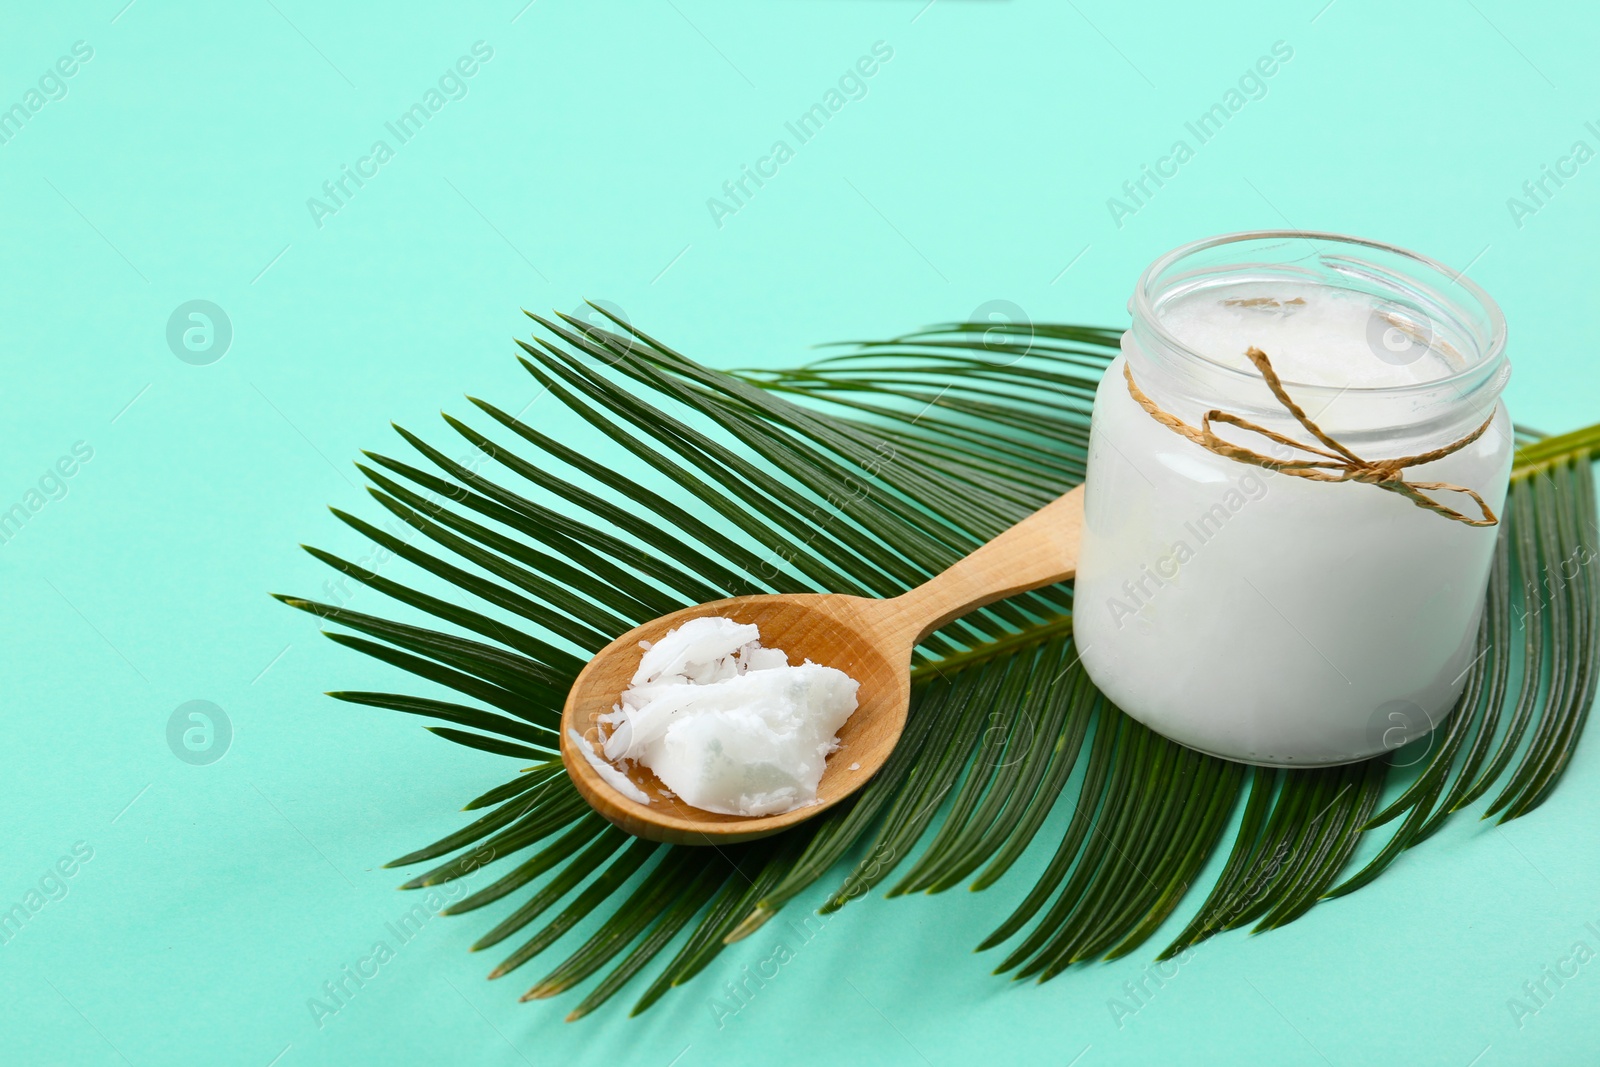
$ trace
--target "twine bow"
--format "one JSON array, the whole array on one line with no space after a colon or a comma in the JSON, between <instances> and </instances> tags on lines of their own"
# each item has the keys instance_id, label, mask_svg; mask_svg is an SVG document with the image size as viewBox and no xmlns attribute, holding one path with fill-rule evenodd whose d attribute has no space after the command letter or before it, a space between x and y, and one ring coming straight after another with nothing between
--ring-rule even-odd
<instances>
[{"instance_id":1,"label":"twine bow","mask_svg":"<svg viewBox=\"0 0 1600 1067\"><path fill-rule=\"evenodd\" d=\"M1138 388L1126 363L1123 370L1130 395L1153 419L1211 452L1241 462L1298 477L1327 482L1359 481L1402 495L1420 507L1473 527L1495 526L1499 521L1482 497L1469 487L1443 482L1408 482L1402 473L1406 468L1432 462L1458 451L1479 438L1491 425L1493 413L1475 430L1451 444L1420 454L1384 460L1364 460L1328 435L1288 396L1264 351L1252 346L1245 352L1279 402L1325 449L1299 442L1230 413L1214 409L1206 412L1198 429L1163 410ZM1282 461L1235 445L1217 436L1211 428L1213 422L1233 425L1278 443L1322 458ZM1466 493L1481 510L1483 517L1474 519L1425 495L1423 491Z\"/></svg>"}]
</instances>

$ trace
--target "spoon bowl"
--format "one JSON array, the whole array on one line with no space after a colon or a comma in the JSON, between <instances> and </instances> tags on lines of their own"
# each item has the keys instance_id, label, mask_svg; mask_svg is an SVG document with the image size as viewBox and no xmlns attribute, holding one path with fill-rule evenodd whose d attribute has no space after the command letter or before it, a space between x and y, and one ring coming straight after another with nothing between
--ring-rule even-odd
<instances>
[{"instance_id":1,"label":"spoon bowl","mask_svg":"<svg viewBox=\"0 0 1600 1067\"><path fill-rule=\"evenodd\" d=\"M1081 486L1017 524L923 585L890 600L835 594L775 594L731 598L686 608L638 626L600 650L575 680L566 701L561 722L560 752L572 783L597 812L624 831L646 839L679 844L729 844L771 835L819 814L853 794L885 764L902 732L910 704L910 660L916 643L951 620L1004 597L1071 578L1074 574L1083 513ZM688 620L714 615L759 626L763 647L782 649L792 663L811 662L839 669L859 683L857 708L838 732L840 747L828 758L815 803L787 812L753 817L719 814L694 807L671 795L650 769L635 763L626 776L650 801L645 804L629 797L609 782L595 762L606 763L600 749L604 734L598 717L614 710L644 655L639 642L655 642Z\"/></svg>"},{"instance_id":2,"label":"spoon bowl","mask_svg":"<svg viewBox=\"0 0 1600 1067\"><path fill-rule=\"evenodd\" d=\"M592 806L615 825L636 836L675 843L732 843L769 835L821 812L863 785L888 756L902 730L909 705L909 640L901 647L885 645L877 627L887 618L886 601L835 594L741 596L687 608L637 627L601 650L580 674L570 691L562 721L561 753L576 787ZM671 795L648 767L634 765L627 777L651 799L646 806L621 795L577 748L569 727L598 755L603 734L598 717L611 711L630 682L643 654L640 642L655 642L686 621L714 615L759 627L763 646L784 650L791 663L813 662L839 669L859 682L857 709L839 730L840 747L828 758L815 804L784 813L752 817L720 814L696 808Z\"/></svg>"}]
</instances>

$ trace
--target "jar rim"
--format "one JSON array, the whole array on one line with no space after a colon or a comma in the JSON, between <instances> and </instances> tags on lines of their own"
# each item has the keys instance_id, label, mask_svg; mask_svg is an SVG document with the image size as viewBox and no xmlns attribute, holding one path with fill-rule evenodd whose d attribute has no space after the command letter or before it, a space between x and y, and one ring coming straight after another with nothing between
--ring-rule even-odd
<instances>
[{"instance_id":1,"label":"jar rim","mask_svg":"<svg viewBox=\"0 0 1600 1067\"><path fill-rule=\"evenodd\" d=\"M1461 271L1457 273L1434 259L1402 247L1362 237L1325 231L1273 229L1235 232L1196 240L1176 247L1153 261L1138 278L1130 306L1135 324L1142 320L1165 347L1242 380L1258 380L1256 372L1215 360L1182 341L1170 331L1155 310L1156 280L1169 268L1184 259L1209 249L1252 240L1301 239L1368 248L1388 253L1433 272L1465 291L1481 308L1488 325L1487 337L1473 322L1464 321L1478 343L1479 357L1455 373L1421 382L1392 385L1326 385L1292 382L1297 392L1336 394L1353 391L1382 395L1399 395L1429 391L1478 378L1503 360L1508 326L1497 302Z\"/></svg>"}]
</instances>

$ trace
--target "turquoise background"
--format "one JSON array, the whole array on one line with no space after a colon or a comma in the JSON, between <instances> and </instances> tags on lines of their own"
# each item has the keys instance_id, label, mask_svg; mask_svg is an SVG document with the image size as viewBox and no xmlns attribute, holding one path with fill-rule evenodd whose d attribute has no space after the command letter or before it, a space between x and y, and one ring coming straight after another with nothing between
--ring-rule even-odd
<instances>
[{"instance_id":1,"label":"turquoise background","mask_svg":"<svg viewBox=\"0 0 1600 1067\"><path fill-rule=\"evenodd\" d=\"M0 550L6 731L0 907L20 901L76 842L93 856L0 952L0 1059L7 1064L404 1064L1029 1063L1509 1064L1592 1061L1600 1024L1600 963L1587 963L1520 1026L1506 1003L1581 940L1600 950L1600 746L1584 746L1552 801L1504 829L1461 817L1372 886L1269 936L1212 939L1120 1027L1108 1005L1200 902L1196 892L1141 954L1034 985L998 980L970 949L1011 909L1049 849L987 893L856 903L825 923L746 1008L717 1025L707 998L774 949L777 925L726 952L697 981L630 1022L639 982L581 1024L560 1022L576 998L518 1005L524 975L487 985L489 958L465 952L490 917L433 919L320 1028L306 1005L414 902L380 863L459 826L458 804L507 776L512 762L443 743L400 715L330 702L322 689L394 687L397 673L335 646L266 592L319 594L327 575L296 542L361 553L323 504L375 515L349 463L363 446L399 450L389 419L449 442L437 410L464 411L467 391L515 411L535 395L509 340L532 329L520 312L608 299L654 335L715 366L794 364L814 342L889 335L1009 299L1035 319L1120 324L1133 279L1157 253L1207 233L1288 225L1377 236L1466 268L1507 310L1516 370L1507 398L1517 419L1554 432L1600 420L1591 283L1600 249L1600 162L1589 162L1519 225L1506 203L1600 121L1593 8L1484 0L1414 3L823 2L326 4L284 0L219 5L102 1L11 7L0 40L0 107L10 107L80 40L94 53L0 150L4 277L0 290L0 511L20 502L78 441L93 452ZM479 40L493 57L319 229L306 203ZM706 205L879 40L894 54L832 120L719 228ZM1279 40L1293 58L1119 228L1106 202L1177 139ZM231 348L210 366L180 361L166 343L168 316L194 298L216 302L232 322ZM221 706L234 731L223 759L190 766L167 748L168 717L190 699ZM575 428L556 404L537 400L526 417L557 435ZM798 922L821 898L821 884L785 914Z\"/></svg>"}]
</instances>

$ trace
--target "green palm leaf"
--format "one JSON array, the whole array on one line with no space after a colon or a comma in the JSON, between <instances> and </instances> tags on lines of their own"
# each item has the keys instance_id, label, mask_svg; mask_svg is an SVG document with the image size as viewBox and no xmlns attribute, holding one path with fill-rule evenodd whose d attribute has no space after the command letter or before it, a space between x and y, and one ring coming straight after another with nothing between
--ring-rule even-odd
<instances>
[{"instance_id":1,"label":"green palm leaf","mask_svg":"<svg viewBox=\"0 0 1600 1067\"><path fill-rule=\"evenodd\" d=\"M1594 699L1600 631L1591 453L1600 448L1600 426L1555 438L1519 430L1519 451L1469 685L1448 724L1386 760L1323 770L1256 770L1187 751L1111 707L1079 666L1071 638L1070 587L1022 594L947 626L916 651L910 723L886 767L850 802L775 838L714 850L634 841L593 815L560 768L555 734L566 689L590 653L632 625L691 603L744 593L824 590L891 596L925 579L1083 479L1093 389L1119 343L1115 329L963 323L850 350L792 371L713 372L617 319L615 330L533 316L543 332L522 346L527 373L603 440L630 454L632 468L608 465L479 399L485 430L446 415L447 426L491 463L470 465L398 427L417 460L368 453L369 492L412 533L404 537L340 510L337 518L455 592L446 600L314 548L316 558L409 608L408 623L296 598L280 598L341 628L328 636L431 683L430 695L334 692L343 701L436 719L439 737L529 765L467 805L475 821L391 865L445 861L405 885L432 886L494 865L497 879L448 909L455 915L508 899L516 904L472 949L514 944L490 976L502 977L559 944L568 955L529 987L523 999L556 996L601 974L568 1018L590 1013L680 940L634 1007L641 1012L856 854L822 909L830 912L887 883L890 895L996 886L1029 848L1054 849L1041 876L1015 889L1011 914L980 947L1010 946L998 969L1045 980L1077 962L1136 951L1182 902L1245 799L1223 871L1164 958L1226 929L1281 927L1323 900L1364 886L1458 810L1497 789L1487 812L1514 819L1539 806L1564 772ZM1395 825L1362 869L1339 881L1364 836ZM1059 840L1035 842L1059 804L1067 824ZM1395 800L1377 810L1390 779L1403 780ZM573 930L593 915L600 921L579 944Z\"/></svg>"}]
</instances>

